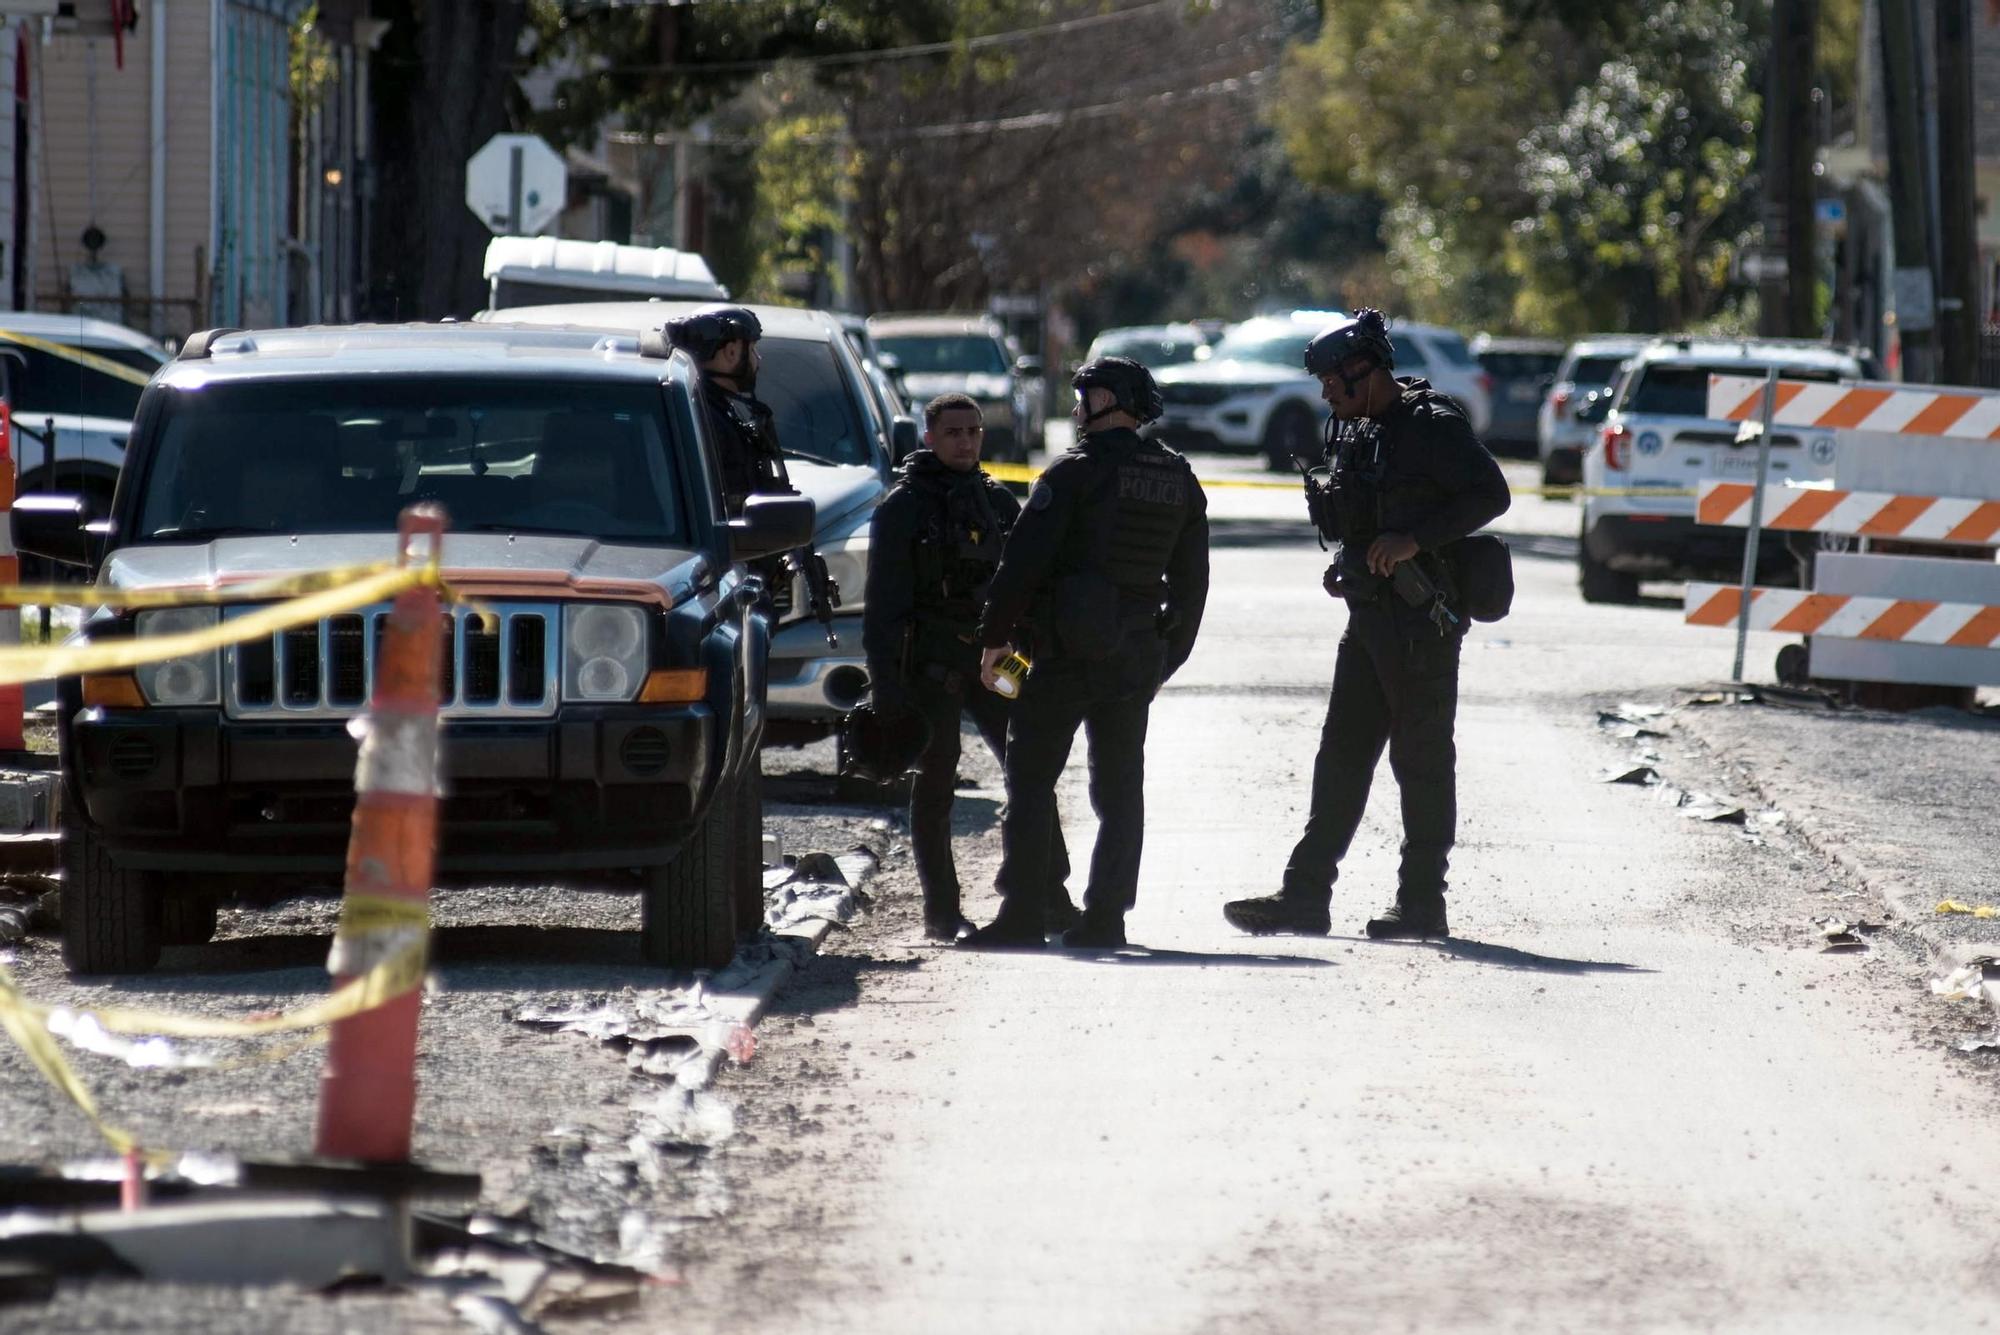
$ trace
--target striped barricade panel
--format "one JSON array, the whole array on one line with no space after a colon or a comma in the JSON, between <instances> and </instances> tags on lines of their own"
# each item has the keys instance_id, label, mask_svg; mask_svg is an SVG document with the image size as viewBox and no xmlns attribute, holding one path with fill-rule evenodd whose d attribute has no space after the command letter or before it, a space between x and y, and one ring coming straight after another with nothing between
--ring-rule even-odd
<instances>
[{"instance_id":1,"label":"striped barricade panel","mask_svg":"<svg viewBox=\"0 0 2000 1335\"><path fill-rule=\"evenodd\" d=\"M1780 379L1776 387L1773 425L1923 436L1972 441L2000 441L2000 392L1962 387L1910 386L1892 383L1825 383ZM1766 381L1760 376L1711 375L1707 414L1712 419L1741 422L1761 420Z\"/></svg>"},{"instance_id":2,"label":"striped barricade panel","mask_svg":"<svg viewBox=\"0 0 2000 1335\"><path fill-rule=\"evenodd\" d=\"M1778 486L1765 487L1762 527L1779 531L1818 532L1980 546L2000 543L2000 501L1901 495L1892 493ZM1748 527L1755 490L1754 484L1710 481L1700 484L1696 522L1706 525Z\"/></svg>"},{"instance_id":3,"label":"striped barricade panel","mask_svg":"<svg viewBox=\"0 0 2000 1335\"><path fill-rule=\"evenodd\" d=\"M1829 594L1759 587L1751 590L1750 629L1761 631L1889 642L1989 649L2000 643L2000 606L1872 596ZM1734 629L1737 624L1742 592L1738 586L1690 582L1685 595L1685 623L1692 625Z\"/></svg>"}]
</instances>

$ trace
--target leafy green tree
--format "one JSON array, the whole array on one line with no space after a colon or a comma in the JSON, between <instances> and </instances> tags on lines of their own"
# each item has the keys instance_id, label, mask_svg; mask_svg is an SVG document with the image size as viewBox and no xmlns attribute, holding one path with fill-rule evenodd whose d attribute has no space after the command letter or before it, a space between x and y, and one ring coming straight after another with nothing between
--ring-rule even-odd
<instances>
[{"instance_id":1,"label":"leafy green tree","mask_svg":"<svg viewBox=\"0 0 2000 1335\"><path fill-rule=\"evenodd\" d=\"M1382 232L1393 277L1409 297L1413 316L1449 322L1504 323L1511 314L1513 281L1499 262L1510 227L1533 207L1518 172L1521 139L1536 126L1554 117L1595 62L1571 23L1586 26L1595 40L1603 40L1603 6L1463 0L1353 0L1329 3L1317 39L1289 53L1275 119L1294 163L1305 180L1331 188L1371 191L1387 205Z\"/></svg>"},{"instance_id":2,"label":"leafy green tree","mask_svg":"<svg viewBox=\"0 0 2000 1335\"><path fill-rule=\"evenodd\" d=\"M1674 329L1712 317L1730 293L1729 265L1737 250L1754 238L1757 211L1753 185L1760 103L1750 76L1753 52L1748 27L1726 0L1662 0L1628 35L1625 53L1603 64L1594 80L1577 92L1561 116L1532 131L1523 142L1519 178L1533 209L1512 231L1507 266L1521 282L1514 315L1526 326L1572 331L1594 328Z\"/></svg>"}]
</instances>

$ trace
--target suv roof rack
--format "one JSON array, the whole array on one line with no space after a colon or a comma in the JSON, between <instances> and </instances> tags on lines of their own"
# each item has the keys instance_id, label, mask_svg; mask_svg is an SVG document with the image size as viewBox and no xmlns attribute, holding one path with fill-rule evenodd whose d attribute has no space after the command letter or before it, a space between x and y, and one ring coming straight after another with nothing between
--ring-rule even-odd
<instances>
[{"instance_id":1,"label":"suv roof rack","mask_svg":"<svg viewBox=\"0 0 2000 1335\"><path fill-rule=\"evenodd\" d=\"M230 335L244 333L243 329L236 327L217 327L196 332L182 343L175 360L187 360L206 359L211 356L213 343L218 339Z\"/></svg>"}]
</instances>

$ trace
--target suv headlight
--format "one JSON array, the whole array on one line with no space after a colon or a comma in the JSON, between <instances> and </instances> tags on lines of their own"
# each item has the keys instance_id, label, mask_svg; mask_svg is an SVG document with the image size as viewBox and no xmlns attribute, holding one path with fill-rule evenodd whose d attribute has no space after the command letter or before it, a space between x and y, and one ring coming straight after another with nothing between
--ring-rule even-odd
<instances>
[{"instance_id":1,"label":"suv headlight","mask_svg":"<svg viewBox=\"0 0 2000 1335\"><path fill-rule=\"evenodd\" d=\"M564 699L602 702L632 700L638 693L646 677L648 658L646 610L637 606L579 605L564 608Z\"/></svg>"},{"instance_id":2,"label":"suv headlight","mask_svg":"<svg viewBox=\"0 0 2000 1335\"><path fill-rule=\"evenodd\" d=\"M171 707L219 705L219 650L210 650L204 653L146 664L134 670L141 693L150 705ZM139 612L134 627L138 637L171 635L206 630L218 625L220 611L214 607L182 607Z\"/></svg>"}]
</instances>

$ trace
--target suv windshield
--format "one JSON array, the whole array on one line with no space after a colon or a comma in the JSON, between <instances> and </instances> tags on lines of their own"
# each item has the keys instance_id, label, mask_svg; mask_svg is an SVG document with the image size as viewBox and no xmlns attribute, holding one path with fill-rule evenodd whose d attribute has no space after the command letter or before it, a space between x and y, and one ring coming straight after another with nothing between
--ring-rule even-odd
<instances>
[{"instance_id":1,"label":"suv windshield","mask_svg":"<svg viewBox=\"0 0 2000 1335\"><path fill-rule=\"evenodd\" d=\"M822 463L872 465L870 442L855 392L832 347L826 340L765 337L758 344L763 359L755 393L773 410L775 428L785 456Z\"/></svg>"},{"instance_id":2,"label":"suv windshield","mask_svg":"<svg viewBox=\"0 0 2000 1335\"><path fill-rule=\"evenodd\" d=\"M1197 360L1197 351L1205 345L1199 338L1157 334L1104 335L1094 343L1091 350L1092 356L1117 356L1129 358L1150 369L1158 369L1168 366L1192 363Z\"/></svg>"},{"instance_id":3,"label":"suv windshield","mask_svg":"<svg viewBox=\"0 0 2000 1335\"><path fill-rule=\"evenodd\" d=\"M1268 330L1239 330L1231 330L1212 349L1211 360L1239 360L1286 367L1304 376L1303 361L1304 349L1311 336L1311 332L1289 330L1274 333Z\"/></svg>"},{"instance_id":4,"label":"suv windshield","mask_svg":"<svg viewBox=\"0 0 2000 1335\"><path fill-rule=\"evenodd\" d=\"M1629 413L1700 418L1707 418L1709 378L1713 375L1736 376L1761 376L1768 370L1768 366L1746 363L1733 363L1711 366L1657 365L1643 367L1622 408ZM1814 368L1784 368L1781 373L1784 378L1830 384L1856 372Z\"/></svg>"},{"instance_id":5,"label":"suv windshield","mask_svg":"<svg viewBox=\"0 0 2000 1335\"><path fill-rule=\"evenodd\" d=\"M897 356L906 374L978 374L1007 375L1011 368L1000 344L990 336L969 335L906 335L876 336L877 349Z\"/></svg>"},{"instance_id":6,"label":"suv windshield","mask_svg":"<svg viewBox=\"0 0 2000 1335\"><path fill-rule=\"evenodd\" d=\"M169 391L148 470L136 533L143 539L200 539L239 533L344 533L393 531L403 507L425 499L443 504L453 531L550 532L622 541L683 542L688 522L673 464L662 392L656 385L631 382L385 376L347 379L314 378L213 384L190 391Z\"/></svg>"},{"instance_id":7,"label":"suv windshield","mask_svg":"<svg viewBox=\"0 0 2000 1335\"><path fill-rule=\"evenodd\" d=\"M1619 370L1629 354L1583 356L1578 359L1569 377L1572 383L1580 387L1609 385L1616 379Z\"/></svg>"}]
</instances>

